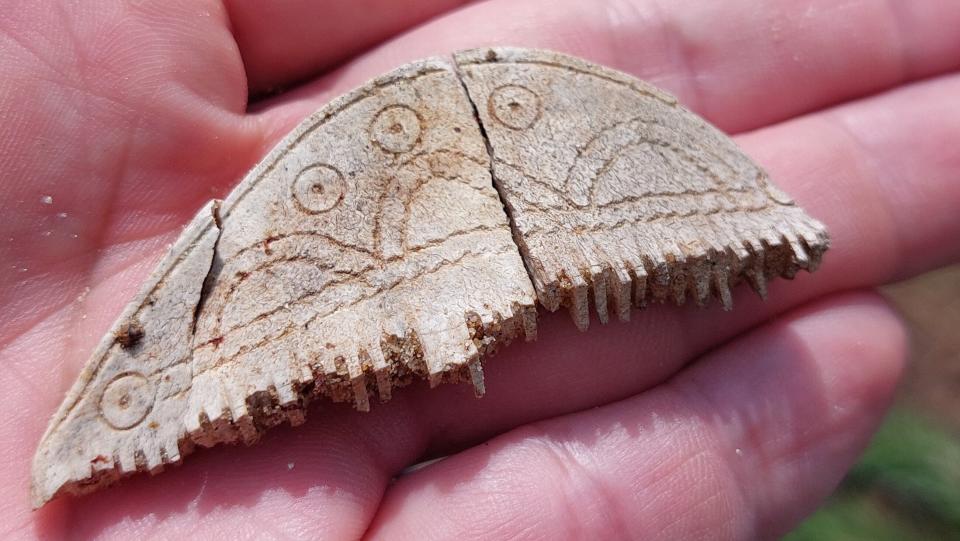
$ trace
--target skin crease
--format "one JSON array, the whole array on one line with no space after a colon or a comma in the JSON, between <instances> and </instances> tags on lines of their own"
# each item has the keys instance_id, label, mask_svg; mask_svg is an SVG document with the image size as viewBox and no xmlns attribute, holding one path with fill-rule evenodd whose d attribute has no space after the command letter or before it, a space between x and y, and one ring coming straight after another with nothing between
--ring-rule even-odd
<instances>
[{"instance_id":1,"label":"skin crease","mask_svg":"<svg viewBox=\"0 0 960 541\"><path fill-rule=\"evenodd\" d=\"M0 429L0 538L240 538L477 537L560 538L587 535L657 539L773 538L791 528L827 496L864 447L887 407L907 353L903 326L878 297L862 290L960 260L960 105L960 4L937 1L748 1L676 3L653 0L490 0L453 9L458 1L424 0L409 10L388 9L379 1L352 11L353 1L272 3L202 1L63 3L20 0L0 4L0 183L3 205L0 221L0 406L5 414ZM324 403L311 408L306 426L271 430L257 447L203 450L157 478L136 477L90 497L60 499L34 513L29 510L29 463L43 429L92 349L187 220L210 197L221 197L296 123L331 98L401 63L434 54L489 44L547 47L619 68L659 85L727 132L792 196L830 229L834 244L819 273L773 283L767 303L736 290L735 309L653 306L631 319L576 333L566 313L543 316L537 343L511 345L487 363L487 397L477 401L467 387L413 385L367 415ZM264 101L248 105L246 96L301 80L309 81ZM452 456L391 482L401 470L427 456Z\"/></svg>"}]
</instances>

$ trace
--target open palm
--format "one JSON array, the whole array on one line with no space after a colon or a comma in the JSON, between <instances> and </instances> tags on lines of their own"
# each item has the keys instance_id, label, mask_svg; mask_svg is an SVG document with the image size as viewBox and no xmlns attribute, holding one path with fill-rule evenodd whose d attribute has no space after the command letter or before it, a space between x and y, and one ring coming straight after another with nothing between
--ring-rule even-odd
<instances>
[{"instance_id":1,"label":"open palm","mask_svg":"<svg viewBox=\"0 0 960 541\"><path fill-rule=\"evenodd\" d=\"M960 3L939 1L667 2L656 0L492 0L460 7L458 0L227 2L188 0L77 3L2 1L0 21L0 364L0 537L378 537L664 538L668 539L773 537L791 528L830 492L865 444L890 400L906 354L903 325L870 288L960 259ZM29 510L29 462L44 427L97 341L185 223L207 199L222 197L287 130L334 96L408 60L492 43L551 48L615 67L662 86L728 133L799 203L829 226L834 242L820 273L773 285L767 303L737 290L734 312L659 305L580 335L565 314L543 316L538 342L511 346L486 364L488 395L477 401L468 386L413 386L367 415L327 403L311 409L306 426L274 429L255 447L201 451L154 480L139 476L90 497L61 499L32 514ZM411 471L404 468L438 455L448 458ZM293 89L250 105L247 98Z\"/></svg>"}]
</instances>

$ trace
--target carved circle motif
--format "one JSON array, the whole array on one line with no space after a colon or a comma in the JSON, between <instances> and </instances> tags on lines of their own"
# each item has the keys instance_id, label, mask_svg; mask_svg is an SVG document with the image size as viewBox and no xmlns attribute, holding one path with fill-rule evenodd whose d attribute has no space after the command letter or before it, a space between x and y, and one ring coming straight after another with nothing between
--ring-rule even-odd
<instances>
[{"instance_id":1,"label":"carved circle motif","mask_svg":"<svg viewBox=\"0 0 960 541\"><path fill-rule=\"evenodd\" d=\"M417 112L405 105L391 105L379 111L375 117L370 127L371 139L383 149L392 153L402 153L407 152L414 148L420 140L422 129L422 124Z\"/></svg>"},{"instance_id":2,"label":"carved circle motif","mask_svg":"<svg viewBox=\"0 0 960 541\"><path fill-rule=\"evenodd\" d=\"M532 126L540 118L542 104L539 96L531 90L523 86L515 85L507 85L496 88L491 94L488 101L488 106L491 114L500 122L510 128L517 130L523 130Z\"/></svg>"},{"instance_id":3,"label":"carved circle motif","mask_svg":"<svg viewBox=\"0 0 960 541\"><path fill-rule=\"evenodd\" d=\"M292 188L293 196L299 207L306 212L313 213L322 213L336 206L343 198L346 186L342 173L332 166L325 164L316 164L303 169L296 177Z\"/></svg>"},{"instance_id":4,"label":"carved circle motif","mask_svg":"<svg viewBox=\"0 0 960 541\"><path fill-rule=\"evenodd\" d=\"M112 427L119 430L129 429L140 423L152 409L155 398L155 388L148 378L142 374L135 372L128 372L119 375L110 382L106 387L101 398L99 406L100 412L105 421Z\"/></svg>"}]
</instances>

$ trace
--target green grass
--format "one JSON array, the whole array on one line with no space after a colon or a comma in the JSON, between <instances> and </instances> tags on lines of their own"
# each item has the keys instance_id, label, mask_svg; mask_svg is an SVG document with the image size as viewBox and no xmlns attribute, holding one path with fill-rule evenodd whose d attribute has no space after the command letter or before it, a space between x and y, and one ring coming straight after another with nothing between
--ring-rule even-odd
<instances>
[{"instance_id":1,"label":"green grass","mask_svg":"<svg viewBox=\"0 0 960 541\"><path fill-rule=\"evenodd\" d=\"M787 541L860 540L960 539L960 439L905 408L899 407L892 412L864 455L826 505L787 537Z\"/></svg>"}]
</instances>

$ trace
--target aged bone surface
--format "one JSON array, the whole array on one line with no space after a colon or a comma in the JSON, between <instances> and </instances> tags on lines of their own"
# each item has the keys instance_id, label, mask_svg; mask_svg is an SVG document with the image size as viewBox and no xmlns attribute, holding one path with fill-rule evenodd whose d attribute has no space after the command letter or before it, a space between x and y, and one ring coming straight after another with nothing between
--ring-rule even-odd
<instances>
[{"instance_id":1,"label":"aged bone surface","mask_svg":"<svg viewBox=\"0 0 960 541\"><path fill-rule=\"evenodd\" d=\"M549 311L567 305L581 330L589 325L588 299L592 299L600 320L606 322L610 311L626 321L631 305L668 299L682 304L688 295L702 304L712 295L731 308L729 288L745 277L763 297L767 277L792 276L800 269L814 270L828 244L824 226L811 219L724 135L700 118L679 106L674 98L632 77L576 59L543 51L500 49L462 52L454 55L491 146L497 187L513 220L519 245L540 301Z\"/></svg>"},{"instance_id":2,"label":"aged bone surface","mask_svg":"<svg viewBox=\"0 0 960 541\"><path fill-rule=\"evenodd\" d=\"M483 394L480 359L514 338L534 339L536 330L535 298L548 310L568 306L579 328L587 328L591 301L603 322L611 311L627 320L630 308L652 301L718 298L729 309L730 287L745 278L764 296L766 279L814 269L828 243L825 228L796 207L727 137L656 89L626 75L555 53L500 47L457 53L454 61L431 59L407 65L333 101L305 121L259 164L227 198L204 207L100 344L48 427L33 462L33 496L36 507L61 493L85 493L138 470L156 473L200 445L256 440L262 431L280 422L303 423L307 400L321 396L367 410L372 396L387 401L393 389L419 376L435 383L468 380Z\"/></svg>"}]
</instances>

